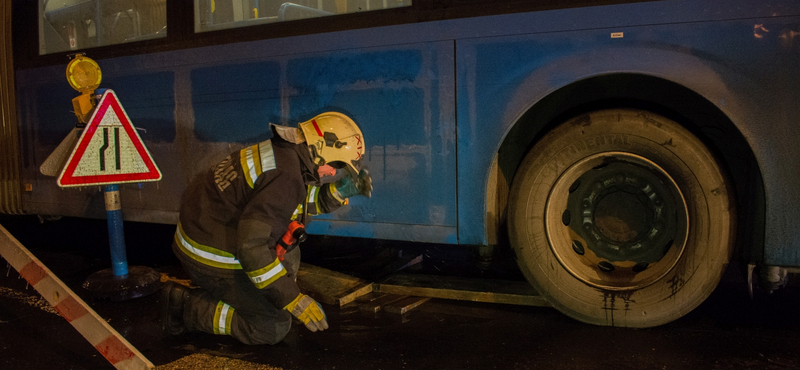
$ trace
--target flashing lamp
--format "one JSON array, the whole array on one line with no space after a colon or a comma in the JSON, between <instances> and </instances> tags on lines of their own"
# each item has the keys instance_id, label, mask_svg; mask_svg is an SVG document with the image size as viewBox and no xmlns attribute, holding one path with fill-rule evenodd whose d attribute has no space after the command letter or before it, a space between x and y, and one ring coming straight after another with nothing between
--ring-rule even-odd
<instances>
[{"instance_id":1,"label":"flashing lamp","mask_svg":"<svg viewBox=\"0 0 800 370\"><path fill-rule=\"evenodd\" d=\"M77 54L70 62L67 67L66 76L70 86L82 94L72 100L74 112L80 123L86 124L95 105L94 91L99 86L102 79L102 73L98 64L93 60L81 54Z\"/></svg>"}]
</instances>

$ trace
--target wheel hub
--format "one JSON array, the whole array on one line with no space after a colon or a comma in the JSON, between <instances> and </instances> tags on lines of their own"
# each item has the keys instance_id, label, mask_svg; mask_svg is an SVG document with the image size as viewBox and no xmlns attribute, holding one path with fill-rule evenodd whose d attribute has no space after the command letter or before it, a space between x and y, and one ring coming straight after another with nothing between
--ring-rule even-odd
<instances>
[{"instance_id":1,"label":"wheel hub","mask_svg":"<svg viewBox=\"0 0 800 370\"><path fill-rule=\"evenodd\" d=\"M647 168L638 164L615 160L610 158L611 162L602 164L587 171L576 180L568 199L566 212L582 215L580 224L566 224L587 243L586 247L594 252L597 256L610 262L631 261L638 263L653 263L659 261L666 253L667 243L675 237L677 222L675 206L678 202L661 179Z\"/></svg>"},{"instance_id":2,"label":"wheel hub","mask_svg":"<svg viewBox=\"0 0 800 370\"><path fill-rule=\"evenodd\" d=\"M578 162L568 169L555 185L548 201L548 236L555 255L570 273L588 284L611 290L631 289L650 284L668 272L680 257L687 233L688 217L682 194L672 178L656 164L642 157L628 153L614 152L597 154Z\"/></svg>"}]
</instances>

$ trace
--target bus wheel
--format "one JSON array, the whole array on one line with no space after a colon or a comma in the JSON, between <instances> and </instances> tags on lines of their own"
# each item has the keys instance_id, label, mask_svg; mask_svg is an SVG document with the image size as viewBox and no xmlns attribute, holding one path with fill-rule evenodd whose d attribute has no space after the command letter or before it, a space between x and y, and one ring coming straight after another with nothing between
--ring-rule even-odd
<instances>
[{"instance_id":1,"label":"bus wheel","mask_svg":"<svg viewBox=\"0 0 800 370\"><path fill-rule=\"evenodd\" d=\"M545 135L526 156L513 181L509 203L509 233L521 270L538 291L558 310L579 321L600 325L641 328L664 324L681 317L699 305L715 288L728 264L734 239L735 217L732 189L712 154L701 141L675 122L650 112L624 109L613 109L586 114L567 121Z\"/></svg>"}]
</instances>

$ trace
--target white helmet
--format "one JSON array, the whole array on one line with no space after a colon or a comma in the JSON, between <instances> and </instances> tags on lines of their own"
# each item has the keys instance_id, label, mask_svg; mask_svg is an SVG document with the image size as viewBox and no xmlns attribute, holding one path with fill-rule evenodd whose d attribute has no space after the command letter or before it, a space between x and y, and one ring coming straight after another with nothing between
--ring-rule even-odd
<instances>
[{"instance_id":1,"label":"white helmet","mask_svg":"<svg viewBox=\"0 0 800 370\"><path fill-rule=\"evenodd\" d=\"M315 164L322 165L332 162L343 162L354 176L358 176L365 147L362 133L354 121L347 116L337 112L326 112L298 125L304 136L307 144L311 150Z\"/></svg>"}]
</instances>

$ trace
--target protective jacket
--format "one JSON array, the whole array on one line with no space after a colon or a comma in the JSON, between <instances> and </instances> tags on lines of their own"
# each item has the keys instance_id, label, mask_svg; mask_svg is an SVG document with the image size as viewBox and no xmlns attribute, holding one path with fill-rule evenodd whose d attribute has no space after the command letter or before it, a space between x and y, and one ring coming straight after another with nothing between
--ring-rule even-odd
<instances>
[{"instance_id":1,"label":"protective jacket","mask_svg":"<svg viewBox=\"0 0 800 370\"><path fill-rule=\"evenodd\" d=\"M262 142L233 153L195 178L184 192L181 204L179 222L173 249L182 262L190 265L206 274L226 278L244 273L260 292L277 308L283 308L301 293L295 281L287 276L287 272L276 253L278 240L288 228L292 219L303 218L305 214L328 213L342 205L330 192L330 184L321 185L306 145L287 142L275 135L273 139Z\"/></svg>"}]
</instances>

